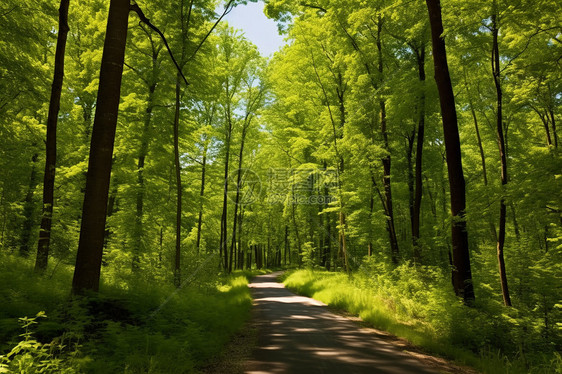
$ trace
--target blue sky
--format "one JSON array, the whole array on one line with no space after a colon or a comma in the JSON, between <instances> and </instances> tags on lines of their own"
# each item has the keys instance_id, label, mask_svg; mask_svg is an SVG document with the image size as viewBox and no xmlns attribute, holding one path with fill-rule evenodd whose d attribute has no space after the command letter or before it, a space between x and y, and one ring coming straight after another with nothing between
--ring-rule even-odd
<instances>
[{"instance_id":1,"label":"blue sky","mask_svg":"<svg viewBox=\"0 0 562 374\"><path fill-rule=\"evenodd\" d=\"M283 37L278 34L276 23L272 20L267 18L263 12L264 2L250 3L246 5L240 5L234 8L225 18L228 22L230 26L242 30L246 38L256 45L263 56L267 57L280 48L284 44ZM216 11L220 11L220 6Z\"/></svg>"}]
</instances>

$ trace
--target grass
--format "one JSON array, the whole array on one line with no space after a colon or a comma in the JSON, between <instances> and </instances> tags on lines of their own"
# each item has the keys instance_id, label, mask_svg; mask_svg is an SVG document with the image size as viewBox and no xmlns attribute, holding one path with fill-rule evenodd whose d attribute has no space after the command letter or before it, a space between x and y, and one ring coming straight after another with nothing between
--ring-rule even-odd
<instances>
[{"instance_id":1,"label":"grass","mask_svg":"<svg viewBox=\"0 0 562 374\"><path fill-rule=\"evenodd\" d=\"M0 349L0 372L36 373L41 360L55 364L42 372L95 373L196 373L220 354L223 348L250 317L251 298L247 284L252 272L236 272L228 276L207 275L204 282L195 282L177 291L173 286L130 279L123 288L123 282L104 283L98 296L69 300L72 271L70 267L60 267L46 278L33 275L31 263L16 257L2 256L0 266L0 281L3 286L0 290ZM29 329L30 335L29 342L35 342L35 346L26 343L20 335L22 331L20 317L33 317L43 310L48 318L37 318ZM32 364L30 368L21 371L16 364L23 358ZM10 357L5 356L17 346L20 352Z\"/></svg>"},{"instance_id":2,"label":"grass","mask_svg":"<svg viewBox=\"0 0 562 374\"><path fill-rule=\"evenodd\" d=\"M323 302L328 305L357 316L370 325L404 339L430 353L442 356L458 363L471 366L482 372L491 374L508 373L562 373L562 361L558 353L551 351L517 352L522 345L521 340L531 338L519 336L520 328L518 321L507 313L499 313L492 306L481 304L471 308L464 307L453 295L446 276L431 268L418 268L404 265L393 270L378 268L349 275L324 271L300 270L289 272L284 275L284 284L290 289Z\"/></svg>"}]
</instances>

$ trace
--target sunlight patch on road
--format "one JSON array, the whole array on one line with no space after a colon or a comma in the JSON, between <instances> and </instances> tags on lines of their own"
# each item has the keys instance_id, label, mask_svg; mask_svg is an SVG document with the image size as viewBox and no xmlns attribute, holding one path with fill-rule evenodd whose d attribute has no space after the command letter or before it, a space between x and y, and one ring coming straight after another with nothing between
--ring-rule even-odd
<instances>
[{"instance_id":1,"label":"sunlight patch on road","mask_svg":"<svg viewBox=\"0 0 562 374\"><path fill-rule=\"evenodd\" d=\"M293 319L299 319L312 320L316 319L314 317L303 315L291 315L290 318Z\"/></svg>"},{"instance_id":2,"label":"sunlight patch on road","mask_svg":"<svg viewBox=\"0 0 562 374\"><path fill-rule=\"evenodd\" d=\"M291 303L297 303L305 305L320 306L326 306L326 304L316 300L310 298L299 296L286 296L284 297L272 297L258 298L254 300L257 302L268 302Z\"/></svg>"},{"instance_id":3,"label":"sunlight patch on road","mask_svg":"<svg viewBox=\"0 0 562 374\"><path fill-rule=\"evenodd\" d=\"M253 288L285 288L283 284L275 282L265 282L261 283L250 283L248 286L248 287Z\"/></svg>"}]
</instances>

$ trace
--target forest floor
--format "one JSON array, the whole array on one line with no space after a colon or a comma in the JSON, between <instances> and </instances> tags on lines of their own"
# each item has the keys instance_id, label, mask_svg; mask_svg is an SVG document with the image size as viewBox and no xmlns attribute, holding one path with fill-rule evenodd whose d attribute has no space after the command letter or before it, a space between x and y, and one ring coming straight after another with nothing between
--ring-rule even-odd
<instances>
[{"instance_id":1,"label":"forest floor","mask_svg":"<svg viewBox=\"0 0 562 374\"><path fill-rule=\"evenodd\" d=\"M299 296L286 289L277 279L281 272L256 277L249 286L252 290L254 301L253 319L226 349L220 359L206 369L204 373L245 373L249 374L282 373L422 373L451 373L472 374L476 372L471 369L457 366L443 359L425 354L404 340L379 330L367 327L361 319L334 311L321 302L307 297Z\"/></svg>"}]
</instances>

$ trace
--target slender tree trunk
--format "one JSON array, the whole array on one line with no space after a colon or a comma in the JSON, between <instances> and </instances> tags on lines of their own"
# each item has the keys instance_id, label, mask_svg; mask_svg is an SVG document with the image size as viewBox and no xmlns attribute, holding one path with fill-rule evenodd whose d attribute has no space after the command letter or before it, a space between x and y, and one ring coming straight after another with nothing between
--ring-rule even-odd
<instances>
[{"instance_id":1,"label":"slender tree trunk","mask_svg":"<svg viewBox=\"0 0 562 374\"><path fill-rule=\"evenodd\" d=\"M414 225L414 197L415 193L414 180L414 164L413 160L415 140L417 132L417 125L413 125L416 127L412 130L411 134L407 134L406 138L407 142L406 156L407 164L407 174L408 196L408 202L410 218L411 235L412 243L412 248L414 252L414 258L417 263L415 244L413 239Z\"/></svg>"},{"instance_id":2,"label":"slender tree trunk","mask_svg":"<svg viewBox=\"0 0 562 374\"><path fill-rule=\"evenodd\" d=\"M57 126L64 75L64 61L67 37L69 29L68 20L69 0L61 0L59 10L59 26L55 56L54 69L54 75L51 92L47 123L46 154L43 193L43 207L41 223L35 267L36 273L42 273L46 270L48 261L54 199L54 186L56 166L56 152L57 148L56 139Z\"/></svg>"},{"instance_id":3,"label":"slender tree trunk","mask_svg":"<svg viewBox=\"0 0 562 374\"><path fill-rule=\"evenodd\" d=\"M414 259L419 262L421 259L421 250L419 241L420 237L420 218L422 194L423 185L422 180L422 161L425 126L425 82L426 78L425 69L425 41L422 41L421 47L417 55L419 82L420 80L421 90L419 101L419 112L417 136L416 153L415 180L415 188L413 212L412 231L414 254Z\"/></svg>"},{"instance_id":4,"label":"slender tree trunk","mask_svg":"<svg viewBox=\"0 0 562 374\"><path fill-rule=\"evenodd\" d=\"M246 265L247 269L251 269L252 267L252 247L250 244L247 249L247 260Z\"/></svg>"},{"instance_id":5,"label":"slender tree trunk","mask_svg":"<svg viewBox=\"0 0 562 374\"><path fill-rule=\"evenodd\" d=\"M466 206L465 183L463 171L455 101L448 65L445 44L443 37L443 30L440 0L426 0L431 28L435 77L439 94L443 125L451 200L452 230L453 264L452 274L455 293L463 298L466 304L471 304L475 298L473 289L468 242L468 234L466 229L465 210Z\"/></svg>"},{"instance_id":6,"label":"slender tree trunk","mask_svg":"<svg viewBox=\"0 0 562 374\"><path fill-rule=\"evenodd\" d=\"M521 237L520 233L519 226L517 219L514 203L513 205L513 201L510 205L512 216L513 223L514 227L514 231L516 236L517 241L520 242Z\"/></svg>"},{"instance_id":7,"label":"slender tree trunk","mask_svg":"<svg viewBox=\"0 0 562 374\"><path fill-rule=\"evenodd\" d=\"M554 144L555 148L559 147L558 146L558 137L556 127L556 123L555 118L554 111L552 107L551 106L548 110L548 112L550 116L550 120L552 127L553 132Z\"/></svg>"},{"instance_id":8,"label":"slender tree trunk","mask_svg":"<svg viewBox=\"0 0 562 374\"><path fill-rule=\"evenodd\" d=\"M176 236L175 245L174 277L174 283L177 288L181 285L181 229L182 197L181 167L179 153L179 124L181 101L180 103L181 91L181 77L179 72L176 77L176 88L175 92L176 96L175 101L174 134L174 159L176 183L176 217L175 232Z\"/></svg>"},{"instance_id":9,"label":"slender tree trunk","mask_svg":"<svg viewBox=\"0 0 562 374\"><path fill-rule=\"evenodd\" d=\"M181 241L182 211L182 193L181 166L179 152L179 129L181 101L181 85L182 79L185 81L181 68L186 64L186 56L187 40L190 24L193 5L193 0L190 1L187 16L184 11L184 0L180 0L180 14L181 32L180 36L181 46L181 65L175 64L178 70L176 76L175 99L175 109L173 130L174 146L174 159L176 183L176 211L175 234L174 279L174 284L178 289L181 285ZM156 82L156 72L153 67L153 72L154 82ZM155 63L155 57L152 62Z\"/></svg>"},{"instance_id":10,"label":"slender tree trunk","mask_svg":"<svg viewBox=\"0 0 562 374\"><path fill-rule=\"evenodd\" d=\"M285 224L285 228L284 243L284 259L283 261L284 265L287 265L287 256L289 243L288 238L288 226L289 225Z\"/></svg>"},{"instance_id":11,"label":"slender tree trunk","mask_svg":"<svg viewBox=\"0 0 562 374\"><path fill-rule=\"evenodd\" d=\"M203 202L205 190L206 169L207 159L208 144L206 141L203 150L203 155L201 175L200 201L197 229L197 239L196 243L197 253L198 255L200 250L201 236L202 225L203 207L204 203Z\"/></svg>"},{"instance_id":12,"label":"slender tree trunk","mask_svg":"<svg viewBox=\"0 0 562 374\"><path fill-rule=\"evenodd\" d=\"M537 114L541 120L542 123L545 130L546 135L547 147L550 147L552 144L552 140L550 132L549 119L549 118L548 114L544 114L536 107L532 105L531 106L531 107Z\"/></svg>"},{"instance_id":13,"label":"slender tree trunk","mask_svg":"<svg viewBox=\"0 0 562 374\"><path fill-rule=\"evenodd\" d=\"M132 270L135 271L139 269L140 265L140 257L142 250L143 222L143 212L145 192L144 173L145 160L148 152L152 114L154 103L154 93L157 85L153 82L149 87L149 93L147 101L147 106L145 115L144 124L141 136L141 144L138 157L137 166L137 188L136 205L135 224L133 232L133 238L134 242L133 247ZM156 56L153 55L153 71L155 68L156 60Z\"/></svg>"},{"instance_id":14,"label":"slender tree trunk","mask_svg":"<svg viewBox=\"0 0 562 374\"><path fill-rule=\"evenodd\" d=\"M243 206L238 216L238 245L239 257L238 268L239 270L243 270L244 266L245 254L245 249L242 242L242 233L243 235L242 227L244 215L244 211Z\"/></svg>"},{"instance_id":15,"label":"slender tree trunk","mask_svg":"<svg viewBox=\"0 0 562 374\"><path fill-rule=\"evenodd\" d=\"M158 263L157 267L160 268L161 268L162 264L163 248L163 228L161 224L159 231L159 242L158 259Z\"/></svg>"},{"instance_id":16,"label":"slender tree trunk","mask_svg":"<svg viewBox=\"0 0 562 374\"><path fill-rule=\"evenodd\" d=\"M33 201L33 197L37 184L37 170L36 166L38 155L36 152L32 157L32 168L28 187L24 203L24 207L23 211L24 219L21 236L20 250L19 251L21 256L27 257L30 251L29 244L33 227L33 218L35 205Z\"/></svg>"},{"instance_id":17,"label":"slender tree trunk","mask_svg":"<svg viewBox=\"0 0 562 374\"><path fill-rule=\"evenodd\" d=\"M224 255L224 270L228 271L229 267L228 245L227 236L228 201L228 183L229 165L232 129L232 123L230 103L230 98L229 83L227 79L226 86L226 96L229 101L227 104L226 113L226 131L225 135L226 137L225 142L226 150L225 159L224 176L223 199L223 207L221 219L221 224L220 247L221 255Z\"/></svg>"},{"instance_id":18,"label":"slender tree trunk","mask_svg":"<svg viewBox=\"0 0 562 374\"><path fill-rule=\"evenodd\" d=\"M122 75L127 34L130 0L111 0L110 5L99 82L98 96L90 149L89 163L83 208L80 236L72 287L72 294L79 294L89 290L98 292L103 249L106 216L114 140L116 128Z\"/></svg>"},{"instance_id":19,"label":"slender tree trunk","mask_svg":"<svg viewBox=\"0 0 562 374\"><path fill-rule=\"evenodd\" d=\"M388 137L387 126L386 103L384 99L379 100L381 131L384 141L383 146L387 154L382 160L383 168L384 202L385 200L384 206L387 219L386 223L389 236L391 251L391 257L394 264L398 264L399 249L395 227L393 209L391 182L391 160ZM381 42L382 24L382 17L379 13L377 27L377 42L376 42L378 54L378 70L382 81L383 72L382 41Z\"/></svg>"},{"instance_id":20,"label":"slender tree trunk","mask_svg":"<svg viewBox=\"0 0 562 374\"><path fill-rule=\"evenodd\" d=\"M5 192L4 188L2 188L2 193L0 196L0 207L2 207L2 224L0 236L0 249L3 250L5 246L5 235L6 227L7 215L6 208L4 204Z\"/></svg>"},{"instance_id":21,"label":"slender tree trunk","mask_svg":"<svg viewBox=\"0 0 562 374\"><path fill-rule=\"evenodd\" d=\"M468 86L466 71L464 71L464 84L465 88L474 125L481 162L482 168L482 173L484 186L488 186L487 170L486 167L485 154L480 133L478 120L474 106L474 104L471 98ZM490 233L494 241L497 242L497 234L495 226L493 222L489 220Z\"/></svg>"},{"instance_id":22,"label":"slender tree trunk","mask_svg":"<svg viewBox=\"0 0 562 374\"><path fill-rule=\"evenodd\" d=\"M373 239L373 235L372 220L374 208L374 200L373 187L371 186L370 198L369 211L369 229L368 252L368 256L372 256L373 252L373 242L372 244Z\"/></svg>"},{"instance_id":23,"label":"slender tree trunk","mask_svg":"<svg viewBox=\"0 0 562 374\"><path fill-rule=\"evenodd\" d=\"M344 212L340 211L339 217L340 229L340 237L341 247L344 263L344 267L347 273L351 272L350 271L348 255L347 249L347 245L345 229L346 225L346 217Z\"/></svg>"},{"instance_id":24,"label":"slender tree trunk","mask_svg":"<svg viewBox=\"0 0 562 374\"><path fill-rule=\"evenodd\" d=\"M243 152L244 151L245 139L247 131L248 122L248 117L246 117L246 121L243 126L242 133L240 150L239 154L239 158L237 176L236 194L235 201L234 209L233 228L231 245L230 252L229 272L233 271L232 270L232 258L235 247L237 232L237 221L238 209L240 201L240 191L242 179Z\"/></svg>"},{"instance_id":25,"label":"slender tree trunk","mask_svg":"<svg viewBox=\"0 0 562 374\"><path fill-rule=\"evenodd\" d=\"M292 216L293 226L295 231L295 235L297 243L297 249L298 253L297 258L300 259L300 254L302 250L301 245L300 235L296 220L295 198L294 189L294 185L292 188ZM299 263L300 265L300 261L299 259Z\"/></svg>"},{"instance_id":26,"label":"slender tree trunk","mask_svg":"<svg viewBox=\"0 0 562 374\"><path fill-rule=\"evenodd\" d=\"M482 142L477 118L475 110L473 105L471 101L470 105L471 109L471 112L473 119L477 140L477 144L478 144L481 161L483 178L484 185L488 184L486 167L485 156L485 155Z\"/></svg>"},{"instance_id":27,"label":"slender tree trunk","mask_svg":"<svg viewBox=\"0 0 562 374\"><path fill-rule=\"evenodd\" d=\"M501 75L498 36L499 29L498 25L497 14L498 14L496 1L494 0L493 6L492 23L492 33L493 37L492 52L492 67L497 96L497 121L496 125L497 133L497 137L500 154L501 170L501 179L502 189L508 183L507 164L506 150L503 131L503 115L502 108L503 104L502 99L503 94L501 86ZM511 306L511 302L509 292L503 250L504 251L506 218L506 206L504 197L502 196L500 202L499 230L497 244L497 254L502 293L505 306Z\"/></svg>"},{"instance_id":28,"label":"slender tree trunk","mask_svg":"<svg viewBox=\"0 0 562 374\"><path fill-rule=\"evenodd\" d=\"M338 180L338 184L340 205L339 219L340 223L339 237L340 243L340 248L342 252L343 262L344 268L348 274L350 271L347 248L346 224L347 226L343 193L342 194L343 189L341 177L344 173L345 165L344 157L339 152L336 145L336 152L339 156L340 160ZM344 96L345 90L343 86L341 72L338 75L338 87L337 91L339 100L341 138L343 138L344 129L346 121L346 114ZM335 138L333 143L337 144Z\"/></svg>"}]
</instances>

